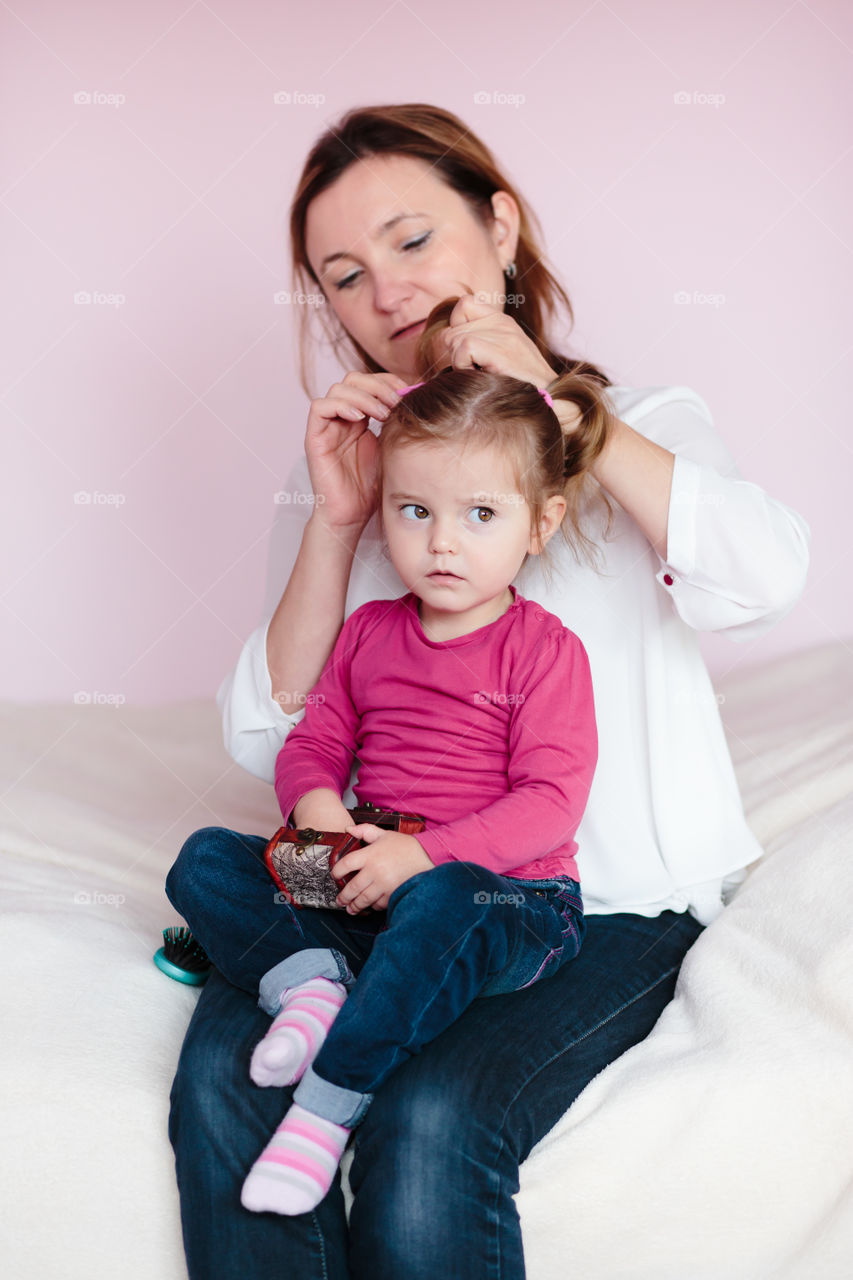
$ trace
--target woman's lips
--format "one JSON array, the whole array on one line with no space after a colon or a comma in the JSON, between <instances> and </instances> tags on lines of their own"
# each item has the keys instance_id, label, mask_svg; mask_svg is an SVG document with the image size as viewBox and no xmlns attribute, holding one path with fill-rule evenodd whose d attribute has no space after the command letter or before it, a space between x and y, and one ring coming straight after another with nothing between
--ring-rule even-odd
<instances>
[{"instance_id":1,"label":"woman's lips","mask_svg":"<svg viewBox=\"0 0 853 1280\"><path fill-rule=\"evenodd\" d=\"M426 322L425 319L399 331L392 335L392 340L402 339L417 336L422 332Z\"/></svg>"}]
</instances>

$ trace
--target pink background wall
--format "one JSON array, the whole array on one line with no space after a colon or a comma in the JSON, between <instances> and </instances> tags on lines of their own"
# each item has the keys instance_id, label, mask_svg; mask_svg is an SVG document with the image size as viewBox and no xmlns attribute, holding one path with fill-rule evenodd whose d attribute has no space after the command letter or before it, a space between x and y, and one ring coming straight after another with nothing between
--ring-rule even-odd
<instances>
[{"instance_id":1,"label":"pink background wall","mask_svg":"<svg viewBox=\"0 0 853 1280\"><path fill-rule=\"evenodd\" d=\"M842 393L851 383L850 219L853 10L839 0L673 3L669 0L465 5L439 0L417 8L394 0L290 6L259 0L132 4L15 0L2 14L4 334L0 346L3 440L2 696L25 700L107 696L145 703L213 693L262 611L273 499L300 447L307 407L295 373L293 308L272 300L289 286L284 225L290 194L305 152L326 123L356 103L426 100L455 110L492 146L540 215L549 252L576 305L573 349L602 363L617 382L692 385L707 399L746 476L804 513L813 528L813 565L809 590L794 614L757 646L711 638L707 651L714 670L852 634L849 410Z\"/></svg>"}]
</instances>

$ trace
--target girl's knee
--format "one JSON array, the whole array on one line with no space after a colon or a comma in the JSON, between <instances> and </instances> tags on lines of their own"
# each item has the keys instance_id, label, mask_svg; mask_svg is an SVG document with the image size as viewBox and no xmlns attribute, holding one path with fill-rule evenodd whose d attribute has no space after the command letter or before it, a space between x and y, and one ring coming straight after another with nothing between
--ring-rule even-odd
<instances>
[{"instance_id":1,"label":"girl's knee","mask_svg":"<svg viewBox=\"0 0 853 1280\"><path fill-rule=\"evenodd\" d=\"M166 878L165 889L170 902L182 915L181 902L186 896L208 885L217 868L230 861L233 856L233 842L239 838L235 832L219 827L206 827L191 834L185 842Z\"/></svg>"},{"instance_id":2,"label":"girl's knee","mask_svg":"<svg viewBox=\"0 0 853 1280\"><path fill-rule=\"evenodd\" d=\"M408 908L443 911L445 904L452 907L454 915L481 914L483 906L498 900L496 896L503 883L498 875L476 863L453 861L436 865L432 870L415 875L398 887L391 895L388 906L389 917L405 898Z\"/></svg>"}]
</instances>

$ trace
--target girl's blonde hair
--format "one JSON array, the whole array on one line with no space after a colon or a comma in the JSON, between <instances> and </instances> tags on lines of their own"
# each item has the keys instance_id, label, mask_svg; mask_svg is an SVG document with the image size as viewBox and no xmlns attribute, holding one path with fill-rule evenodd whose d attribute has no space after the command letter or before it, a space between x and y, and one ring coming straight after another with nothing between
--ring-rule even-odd
<instances>
[{"instance_id":1,"label":"girl's blonde hair","mask_svg":"<svg viewBox=\"0 0 853 1280\"><path fill-rule=\"evenodd\" d=\"M307 156L290 209L290 228L294 289L304 296L323 291L306 253L306 219L310 203L356 162L377 155L395 154L420 159L467 202L475 215L489 228L494 220L490 197L500 190L508 192L516 202L521 215L515 259L517 273L512 280L506 279L504 311L513 316L551 367L559 373L575 373L607 387L611 380L595 365L557 354L546 337L546 326L562 315L571 329L573 314L569 296L547 266L539 244L540 227L530 207L502 170L485 144L454 114L432 105L418 103L356 108L349 111L320 137ZM366 372L383 371L370 355L342 329L328 306L298 308L301 385L312 397L309 352L313 348L308 329L311 314L319 312L320 323L342 365L348 366L354 353Z\"/></svg>"},{"instance_id":2,"label":"girl's blonde hair","mask_svg":"<svg viewBox=\"0 0 853 1280\"><path fill-rule=\"evenodd\" d=\"M556 413L533 383L475 368L458 370L449 367L435 373L435 338L445 329L458 298L448 298L434 308L418 341L417 363L426 380L403 395L383 424L379 442L379 484L381 488L385 457L398 445L454 441L475 448L497 448L512 464L519 490L531 510L531 530L538 530L546 500L554 495L564 496L568 507L560 530L577 557L596 563L598 547L582 530L582 515L592 499L597 496L611 515L610 505L589 471L603 450L614 418L601 385L587 373L565 372L547 387L551 398L569 401L580 411L580 419L574 431L565 434Z\"/></svg>"}]
</instances>

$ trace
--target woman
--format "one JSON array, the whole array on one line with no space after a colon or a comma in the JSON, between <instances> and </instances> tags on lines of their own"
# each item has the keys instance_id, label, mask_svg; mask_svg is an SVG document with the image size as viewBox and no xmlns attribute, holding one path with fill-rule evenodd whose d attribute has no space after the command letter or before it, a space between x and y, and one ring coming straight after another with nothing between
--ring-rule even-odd
<instances>
[{"instance_id":1,"label":"woman","mask_svg":"<svg viewBox=\"0 0 853 1280\"><path fill-rule=\"evenodd\" d=\"M296 277L310 291L322 289L342 346L348 340L359 365L311 405L306 438L308 474L297 468L290 485L316 494L314 505L290 504L286 548L273 547L271 570L287 585L271 620L252 635L219 696L229 752L251 772L272 782L276 755L332 649L344 617L370 598L399 596L404 589L381 549L372 507L375 442L366 419L385 417L399 389L416 380L414 350L426 316L442 298L458 295L441 363L485 368L543 386L571 368L605 391L619 421L593 471L613 507L610 527L590 509L586 531L600 549L597 569L564 554L550 583L533 566L518 580L524 596L539 601L581 637L591 661L600 745L598 769L578 837L588 922L581 956L548 980L525 990L476 1001L452 1028L398 1069L379 1091L358 1134L350 1179L355 1198L348 1232L338 1184L313 1213L291 1218L249 1214L239 1206L239 1186L286 1106L278 1090L247 1087L248 1056L267 1025L250 994L276 959L277 905L260 858L266 839L210 828L191 836L168 880L172 902L191 919L216 966L189 1028L173 1093L171 1121L191 1277L267 1276L517 1280L525 1274L520 1227L514 1203L519 1164L597 1072L648 1033L672 994L683 955L760 850L746 827L712 689L697 646L700 630L729 630L734 638L752 639L789 611L803 587L808 531L798 516L740 478L700 399L686 388L612 388L600 370L557 355L546 338L546 323L568 299L541 261L526 207L482 144L454 117L434 107L418 105L354 110L318 141L307 161L290 218ZM377 917L364 913L364 932L375 932Z\"/></svg>"}]
</instances>

